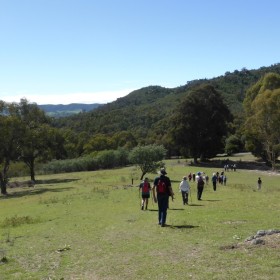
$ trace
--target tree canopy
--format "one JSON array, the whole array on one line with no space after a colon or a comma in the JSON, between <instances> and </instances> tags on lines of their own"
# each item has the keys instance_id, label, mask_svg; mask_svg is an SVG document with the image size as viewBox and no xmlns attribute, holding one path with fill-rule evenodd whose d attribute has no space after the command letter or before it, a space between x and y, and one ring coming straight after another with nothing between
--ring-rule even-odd
<instances>
[{"instance_id":1,"label":"tree canopy","mask_svg":"<svg viewBox=\"0 0 280 280\"><path fill-rule=\"evenodd\" d=\"M273 169L280 152L280 74L268 73L248 90L246 97L244 100L244 106L246 114L245 129L247 146L254 154L261 156L264 152L266 160L272 165Z\"/></svg>"},{"instance_id":2,"label":"tree canopy","mask_svg":"<svg viewBox=\"0 0 280 280\"><path fill-rule=\"evenodd\" d=\"M138 146L133 149L130 153L129 157L131 162L132 163L139 167L142 173L140 179L142 180L145 175L145 174L155 172L157 168L159 168L162 164L162 162L161 162L164 158L166 154L166 149L161 145L157 145L151 144L153 145L142 146Z\"/></svg>"},{"instance_id":3,"label":"tree canopy","mask_svg":"<svg viewBox=\"0 0 280 280\"><path fill-rule=\"evenodd\" d=\"M209 158L214 156L223 149L224 145L223 141L225 136L227 135L228 127L227 122L231 120L231 115L220 94L210 85L204 85L198 87L189 93L179 106L172 117L171 122L172 126L170 133L175 145L180 146L182 154L193 157L195 162L197 162L197 158Z\"/></svg>"}]
</instances>

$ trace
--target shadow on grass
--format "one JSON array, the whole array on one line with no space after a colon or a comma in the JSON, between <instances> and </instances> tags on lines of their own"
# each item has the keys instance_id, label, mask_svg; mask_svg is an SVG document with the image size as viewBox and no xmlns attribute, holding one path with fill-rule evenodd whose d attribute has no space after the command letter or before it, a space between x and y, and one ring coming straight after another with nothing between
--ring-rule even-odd
<instances>
[{"instance_id":1,"label":"shadow on grass","mask_svg":"<svg viewBox=\"0 0 280 280\"><path fill-rule=\"evenodd\" d=\"M192 207L193 206L198 207L196 206L200 207L204 206L204 205L192 203L188 204L188 206Z\"/></svg>"},{"instance_id":2,"label":"shadow on grass","mask_svg":"<svg viewBox=\"0 0 280 280\"><path fill-rule=\"evenodd\" d=\"M73 187L66 187L64 188L30 188L22 190L17 192L9 193L8 194L4 196L0 196L0 199L7 199L18 198L22 197L27 196L39 195L47 192L51 192L55 193L64 192L62 191L73 189Z\"/></svg>"},{"instance_id":3,"label":"shadow on grass","mask_svg":"<svg viewBox=\"0 0 280 280\"><path fill-rule=\"evenodd\" d=\"M211 200L205 200L203 201L213 202L222 201L220 200L213 200L209 199Z\"/></svg>"},{"instance_id":4,"label":"shadow on grass","mask_svg":"<svg viewBox=\"0 0 280 280\"><path fill-rule=\"evenodd\" d=\"M197 228L200 226L186 225L166 225L166 227L168 227L172 229L190 229Z\"/></svg>"},{"instance_id":5,"label":"shadow on grass","mask_svg":"<svg viewBox=\"0 0 280 280\"><path fill-rule=\"evenodd\" d=\"M46 184L51 184L66 183L81 180L79 179L49 179L45 180L36 180L35 185Z\"/></svg>"}]
</instances>

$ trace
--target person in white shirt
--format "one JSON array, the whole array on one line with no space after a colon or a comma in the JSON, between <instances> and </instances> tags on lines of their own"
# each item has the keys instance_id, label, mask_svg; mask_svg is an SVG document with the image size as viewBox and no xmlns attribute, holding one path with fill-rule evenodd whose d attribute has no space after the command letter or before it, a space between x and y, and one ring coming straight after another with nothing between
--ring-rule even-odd
<instances>
[{"instance_id":1,"label":"person in white shirt","mask_svg":"<svg viewBox=\"0 0 280 280\"><path fill-rule=\"evenodd\" d=\"M179 186L179 189L182 195L183 203L183 205L188 204L188 195L190 190L190 186L187 180L187 178L188 177L184 176Z\"/></svg>"}]
</instances>

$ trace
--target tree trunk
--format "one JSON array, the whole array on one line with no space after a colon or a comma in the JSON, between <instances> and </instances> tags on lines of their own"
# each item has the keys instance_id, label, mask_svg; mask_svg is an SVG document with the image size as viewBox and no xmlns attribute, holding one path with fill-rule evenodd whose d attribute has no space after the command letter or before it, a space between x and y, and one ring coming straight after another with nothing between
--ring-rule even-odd
<instances>
[{"instance_id":1,"label":"tree trunk","mask_svg":"<svg viewBox=\"0 0 280 280\"><path fill-rule=\"evenodd\" d=\"M7 188L8 178L7 174L9 167L9 160L7 159L6 158L3 169L0 173L0 182L1 194L2 194L6 195L7 193Z\"/></svg>"},{"instance_id":2,"label":"tree trunk","mask_svg":"<svg viewBox=\"0 0 280 280\"><path fill-rule=\"evenodd\" d=\"M7 194L6 185L7 185L4 178L3 177L2 171L0 174L0 182L1 194L7 195L5 194Z\"/></svg>"},{"instance_id":3,"label":"tree trunk","mask_svg":"<svg viewBox=\"0 0 280 280\"><path fill-rule=\"evenodd\" d=\"M205 160L204 156L202 154L200 157L200 162L204 162Z\"/></svg>"},{"instance_id":4,"label":"tree trunk","mask_svg":"<svg viewBox=\"0 0 280 280\"><path fill-rule=\"evenodd\" d=\"M144 175L147 173L143 172L140 179L142 181L144 177Z\"/></svg>"},{"instance_id":5,"label":"tree trunk","mask_svg":"<svg viewBox=\"0 0 280 280\"><path fill-rule=\"evenodd\" d=\"M29 163L30 175L31 181L34 181L35 183L35 176L34 163L34 159L31 159Z\"/></svg>"}]
</instances>

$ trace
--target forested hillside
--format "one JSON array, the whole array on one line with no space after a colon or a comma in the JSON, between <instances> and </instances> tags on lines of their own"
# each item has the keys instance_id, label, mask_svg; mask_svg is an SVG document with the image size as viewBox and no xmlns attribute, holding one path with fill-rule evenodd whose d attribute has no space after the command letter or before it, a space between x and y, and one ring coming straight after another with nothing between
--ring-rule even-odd
<instances>
[{"instance_id":1,"label":"forested hillside","mask_svg":"<svg viewBox=\"0 0 280 280\"><path fill-rule=\"evenodd\" d=\"M256 70L248 70L244 68L241 71L227 72L223 75L212 79L205 79L189 81L186 85L175 88L165 88L158 86L149 86L132 92L126 96L118 99L115 101L102 106L90 112L84 112L77 115L56 119L53 121L55 126L61 128L70 128L77 132L85 132L89 135L100 133L103 134L112 135L121 131L130 131L138 141L147 143L156 142L159 135L164 135L167 128L169 117L183 98L185 98L190 90L199 85L206 84L211 84L223 97L230 110L234 116L240 115L243 110L242 103L247 89L261 78L266 73L271 72L280 73L280 63L268 67L263 67Z\"/></svg>"}]
</instances>

